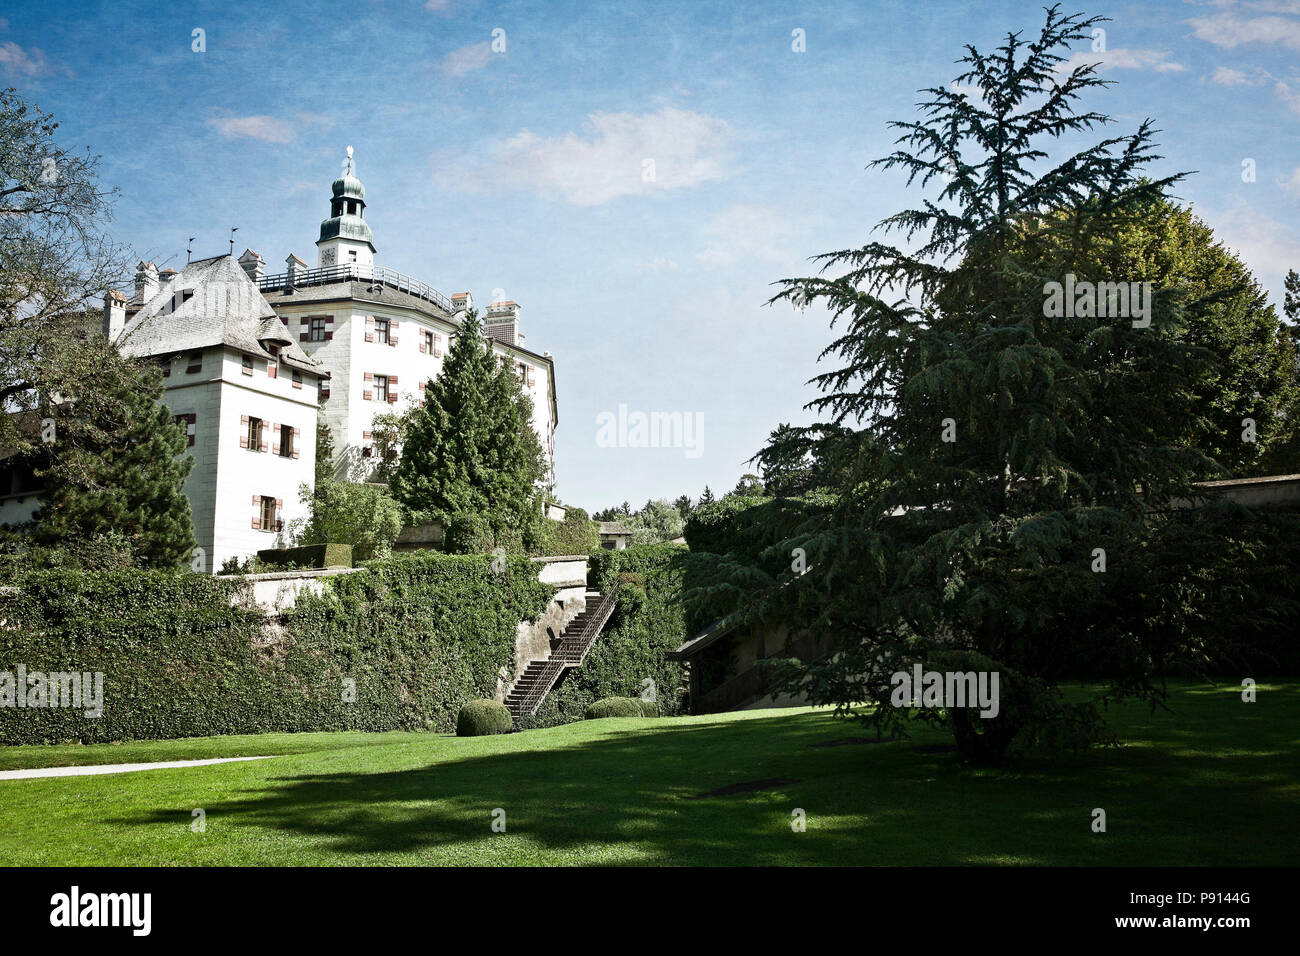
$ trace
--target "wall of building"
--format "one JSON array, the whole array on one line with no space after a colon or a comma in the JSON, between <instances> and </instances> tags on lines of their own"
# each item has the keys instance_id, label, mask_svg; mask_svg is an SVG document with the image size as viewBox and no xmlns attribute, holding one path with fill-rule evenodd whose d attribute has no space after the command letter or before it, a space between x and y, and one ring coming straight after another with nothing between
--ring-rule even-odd
<instances>
[{"instance_id":1,"label":"wall of building","mask_svg":"<svg viewBox=\"0 0 1300 956\"><path fill-rule=\"evenodd\" d=\"M450 322L441 322L407 308L366 303L341 302L275 305L276 312L288 320L287 329L302 349L331 373L330 396L323 409L322 420L330 427L335 443L336 475L362 481L374 466L350 470L356 463L368 463L363 449L373 446L373 419L378 413L403 412L424 399L420 386L439 376L457 326ZM533 384L524 386L534 405L533 426L548 456L548 463L553 473L554 436L549 365L497 342L493 349L513 365L523 361L531 371ZM367 315L397 322L396 345L367 340ZM301 340L301 333L311 328L302 321L313 316L333 317L331 340L316 342ZM374 399L373 375L397 376L397 401L386 403ZM420 351L421 332L432 331L438 335L440 355ZM363 398L368 389L373 399Z\"/></svg>"},{"instance_id":2,"label":"wall of building","mask_svg":"<svg viewBox=\"0 0 1300 956\"><path fill-rule=\"evenodd\" d=\"M269 377L267 359L255 358L252 376L243 373L241 353L224 349L222 357L221 391L217 445L217 466L211 473L217 477L214 496L215 534L210 554L214 570L231 557L246 558L263 549L290 545L290 529L294 521L306 517L307 509L298 496L301 484L314 485L317 386L315 376L303 372L301 389L293 388L291 370L279 365L276 378ZM273 497L281 501L279 530L253 529L252 520L261 510L253 502L253 495ZM264 420L268 451L264 452L241 447L240 438L248 431L243 416L258 417ZM297 459L278 456L274 441L273 424L299 429L294 443L299 455Z\"/></svg>"}]
</instances>

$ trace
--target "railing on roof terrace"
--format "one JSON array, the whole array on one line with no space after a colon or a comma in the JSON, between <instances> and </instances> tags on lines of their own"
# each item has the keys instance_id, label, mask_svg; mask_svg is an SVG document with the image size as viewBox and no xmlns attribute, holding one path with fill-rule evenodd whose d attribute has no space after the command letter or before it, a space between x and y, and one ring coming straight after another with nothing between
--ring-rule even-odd
<instances>
[{"instance_id":1,"label":"railing on roof terrace","mask_svg":"<svg viewBox=\"0 0 1300 956\"><path fill-rule=\"evenodd\" d=\"M294 288L346 281L369 281L381 284L434 303L450 314L453 310L449 298L425 283L391 269L349 263L343 265L307 270L295 273L292 284ZM259 291L271 291L285 288L290 285L288 272L261 277L258 281Z\"/></svg>"}]
</instances>

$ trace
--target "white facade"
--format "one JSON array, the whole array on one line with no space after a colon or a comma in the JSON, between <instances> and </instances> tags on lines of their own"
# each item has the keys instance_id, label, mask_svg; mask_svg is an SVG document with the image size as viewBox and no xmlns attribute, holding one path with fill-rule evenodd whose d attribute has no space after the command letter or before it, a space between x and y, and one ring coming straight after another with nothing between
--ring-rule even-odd
<instances>
[{"instance_id":1,"label":"white facade","mask_svg":"<svg viewBox=\"0 0 1300 956\"><path fill-rule=\"evenodd\" d=\"M230 256L193 263L166 283L147 302L139 303L117 339L124 354L154 358L164 371L164 405L187 427L194 464L186 483L202 570L216 573L229 558L244 560L261 550L289 545L292 523L307 516L299 488L314 485L315 446L320 370L298 349L244 271ZM106 307L105 331L113 334L117 321L112 304Z\"/></svg>"},{"instance_id":2,"label":"white facade","mask_svg":"<svg viewBox=\"0 0 1300 956\"><path fill-rule=\"evenodd\" d=\"M438 376L465 309L473 307L470 293L459 293L448 299L420 282L374 265L374 247L369 224L364 221L365 189L354 173L350 149L343 176L333 183L329 218L321 222L317 269L264 277L261 256L248 250L239 260L258 283L271 307L283 320L296 345L330 374L322 391L321 420L329 426L334 444L334 473L341 478L357 481L370 479L375 464L374 417L387 412L401 413L422 401L425 384ZM546 456L548 484L554 484L554 436L557 419L553 358L525 349L519 327L519 306L512 301L489 305L483 327L497 357L515 367L533 404L533 426Z\"/></svg>"}]
</instances>

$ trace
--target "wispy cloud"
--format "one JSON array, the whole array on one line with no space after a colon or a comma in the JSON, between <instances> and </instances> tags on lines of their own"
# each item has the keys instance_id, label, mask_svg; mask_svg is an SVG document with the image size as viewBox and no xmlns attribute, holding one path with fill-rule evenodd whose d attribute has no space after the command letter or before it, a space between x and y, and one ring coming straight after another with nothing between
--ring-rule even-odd
<instances>
[{"instance_id":1,"label":"wispy cloud","mask_svg":"<svg viewBox=\"0 0 1300 956\"><path fill-rule=\"evenodd\" d=\"M1091 64L1097 65L1099 71L1118 69L1143 69L1163 73L1184 71L1186 67L1170 58L1170 52L1150 49L1133 49L1117 48L1102 52L1080 51L1073 54L1056 68L1060 72L1067 73L1082 65Z\"/></svg>"},{"instance_id":2,"label":"wispy cloud","mask_svg":"<svg viewBox=\"0 0 1300 956\"><path fill-rule=\"evenodd\" d=\"M288 143L294 138L295 130L288 121L265 115L240 116L220 116L209 119L209 124L215 127L225 136L231 138L245 138L274 143Z\"/></svg>"},{"instance_id":3,"label":"wispy cloud","mask_svg":"<svg viewBox=\"0 0 1300 956\"><path fill-rule=\"evenodd\" d=\"M21 76L29 78L64 73L70 74L69 70L51 63L42 49L34 47L25 49L12 41L6 41L0 45L0 68L9 76Z\"/></svg>"},{"instance_id":4,"label":"wispy cloud","mask_svg":"<svg viewBox=\"0 0 1300 956\"><path fill-rule=\"evenodd\" d=\"M436 174L442 183L471 191L483 191L496 182L526 188L582 206L599 205L623 196L651 194L690 187L725 177L732 131L725 121L702 114L669 107L653 113L591 113L582 131L554 137L541 137L526 129L487 148L486 158L477 158L480 151L467 155L434 155Z\"/></svg>"},{"instance_id":5,"label":"wispy cloud","mask_svg":"<svg viewBox=\"0 0 1300 956\"><path fill-rule=\"evenodd\" d=\"M440 69L445 73L452 76L460 76L487 66L492 56L491 41L485 41L481 43L472 44L453 51L445 56L440 64Z\"/></svg>"},{"instance_id":6,"label":"wispy cloud","mask_svg":"<svg viewBox=\"0 0 1300 956\"><path fill-rule=\"evenodd\" d=\"M1275 94L1290 111L1300 117L1300 90L1293 90L1286 82L1278 81L1274 87Z\"/></svg>"},{"instance_id":7,"label":"wispy cloud","mask_svg":"<svg viewBox=\"0 0 1300 956\"><path fill-rule=\"evenodd\" d=\"M1289 178L1284 182L1282 187L1289 195L1300 196L1300 166L1296 166L1292 171Z\"/></svg>"},{"instance_id":8,"label":"wispy cloud","mask_svg":"<svg viewBox=\"0 0 1300 956\"><path fill-rule=\"evenodd\" d=\"M1259 4L1189 21L1196 37L1220 47L1229 48L1253 44L1279 44L1300 51L1300 19L1269 14L1257 15L1243 11L1261 9ZM1300 4L1268 4L1262 8L1300 15Z\"/></svg>"},{"instance_id":9,"label":"wispy cloud","mask_svg":"<svg viewBox=\"0 0 1300 956\"><path fill-rule=\"evenodd\" d=\"M716 267L725 266L742 261L767 264L788 262L797 257L790 242L793 231L790 220L767 206L740 203L731 205L716 215L701 230L706 247L696 256L705 266Z\"/></svg>"}]
</instances>

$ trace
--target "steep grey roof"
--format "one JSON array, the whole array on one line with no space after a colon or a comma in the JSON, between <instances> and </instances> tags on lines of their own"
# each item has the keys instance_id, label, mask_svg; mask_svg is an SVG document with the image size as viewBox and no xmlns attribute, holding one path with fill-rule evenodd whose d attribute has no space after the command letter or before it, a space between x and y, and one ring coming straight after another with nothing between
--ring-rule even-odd
<instances>
[{"instance_id":1,"label":"steep grey roof","mask_svg":"<svg viewBox=\"0 0 1300 956\"><path fill-rule=\"evenodd\" d=\"M226 345L246 353L271 358L260 342L267 339L283 344L278 357L287 365L316 373L322 371L317 363L305 354L284 330L281 321L233 256L227 255L192 262L169 281L129 320L118 342L123 353L132 356L151 356L194 350L216 345ZM172 310L174 292L191 291L194 295Z\"/></svg>"}]
</instances>

